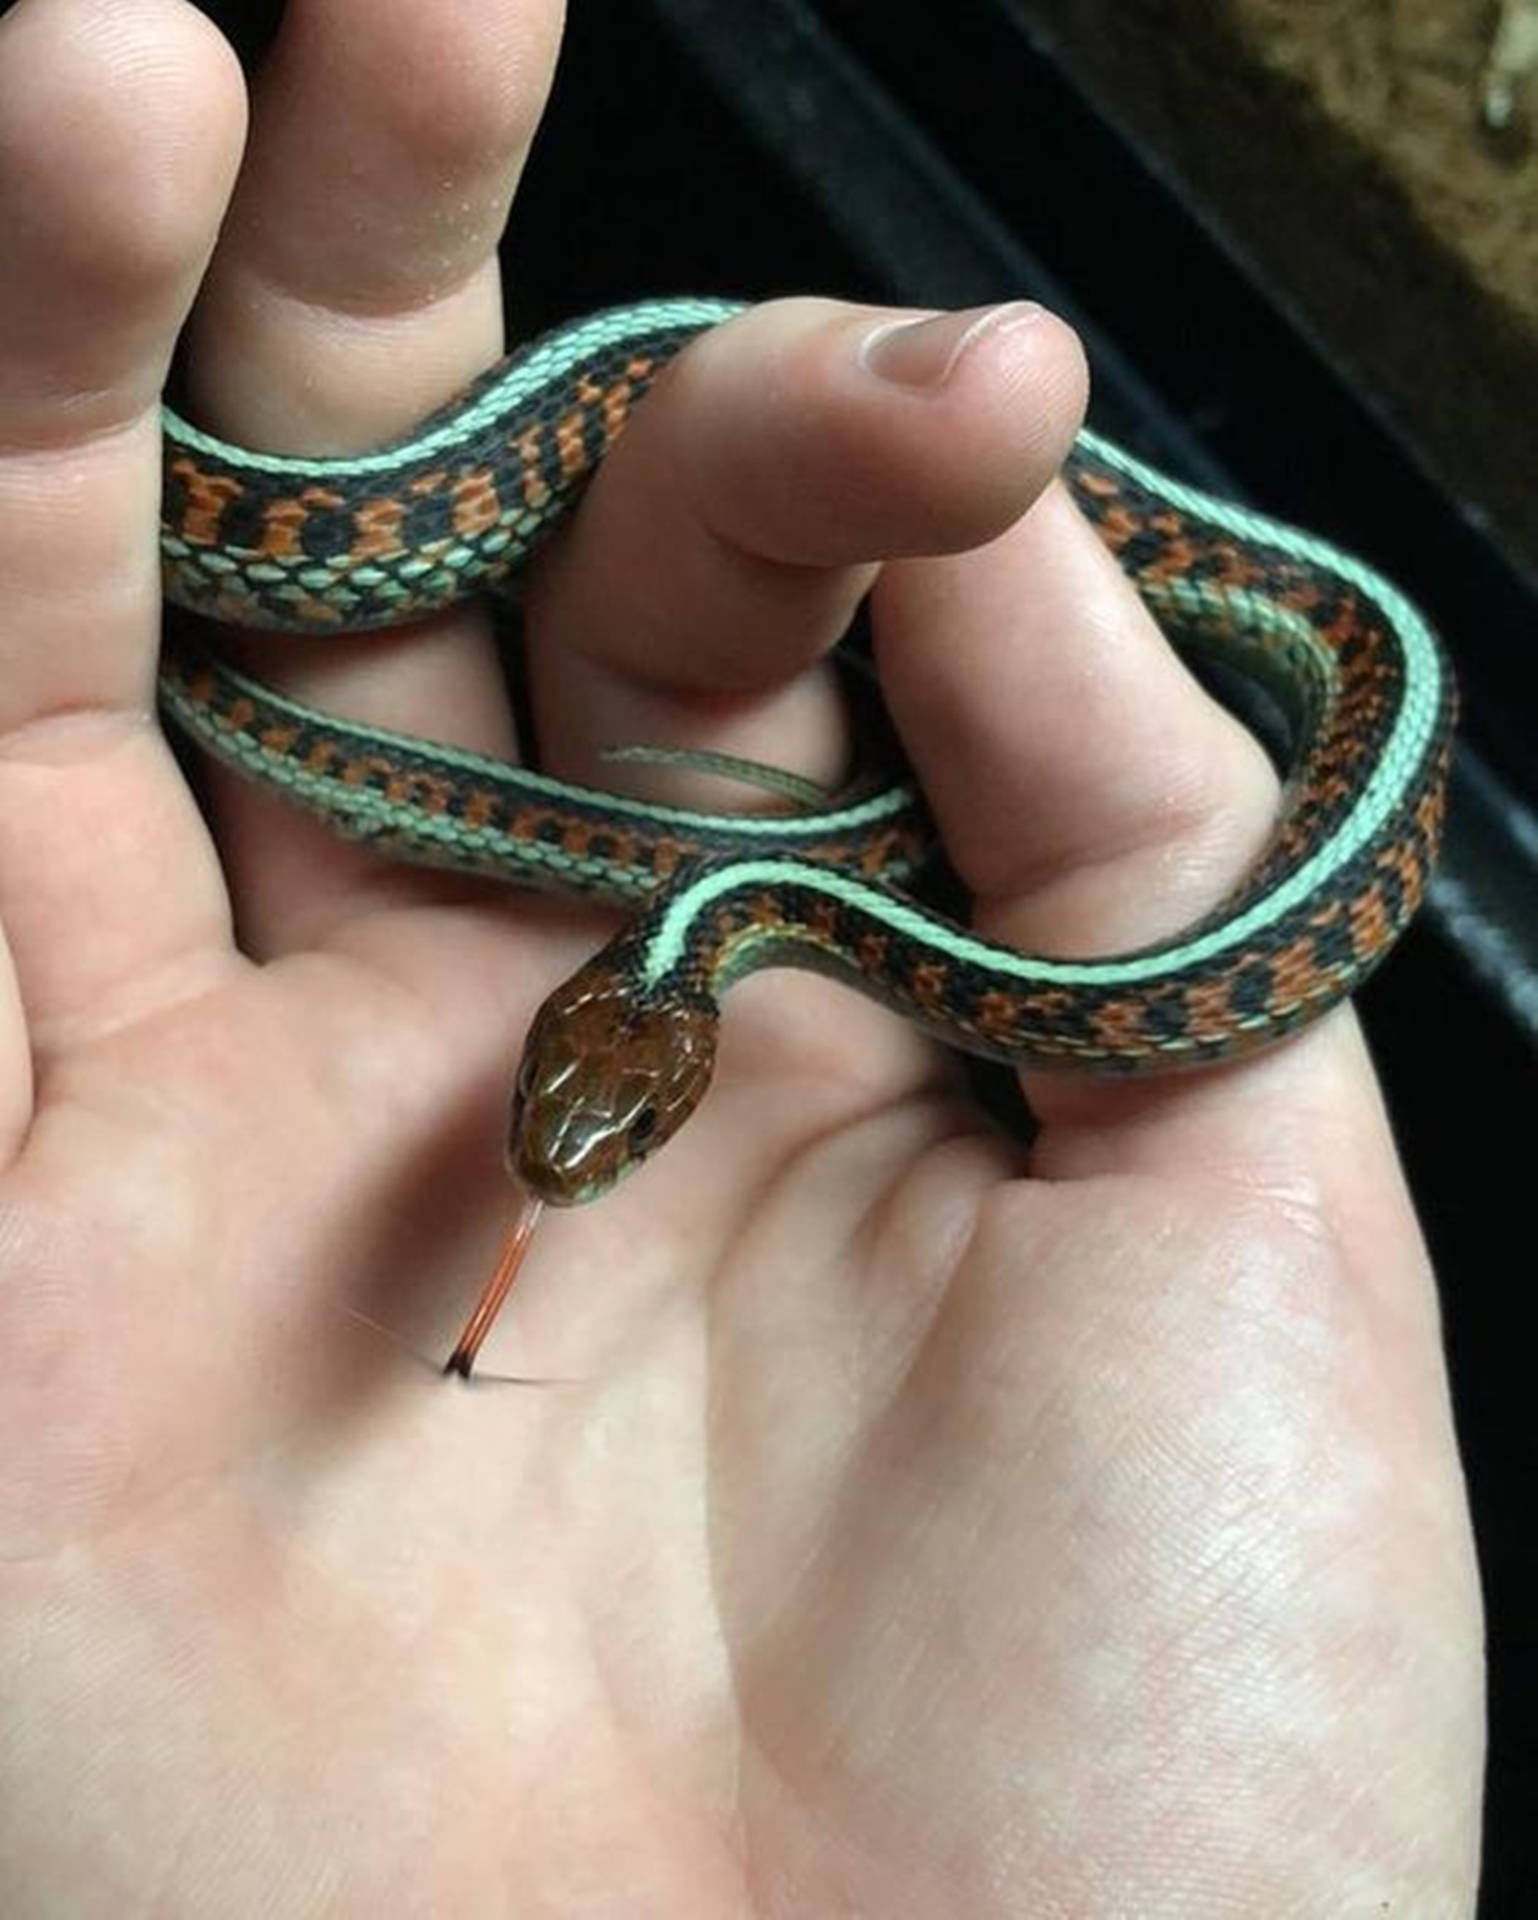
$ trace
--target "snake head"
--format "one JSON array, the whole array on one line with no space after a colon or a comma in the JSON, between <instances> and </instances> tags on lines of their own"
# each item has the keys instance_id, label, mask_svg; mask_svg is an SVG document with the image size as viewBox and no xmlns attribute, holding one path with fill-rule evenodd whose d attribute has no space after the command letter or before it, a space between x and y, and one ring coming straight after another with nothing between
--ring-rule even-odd
<instances>
[{"instance_id":1,"label":"snake head","mask_svg":"<svg viewBox=\"0 0 1538 1920\"><path fill-rule=\"evenodd\" d=\"M679 1129L703 1096L714 1065L719 1010L706 999L669 996L642 997L620 981L601 954L555 991L538 1011L527 1038L510 1112L507 1151L508 1166L531 1192L553 1205L579 1205L597 1197L647 1159Z\"/></svg>"}]
</instances>

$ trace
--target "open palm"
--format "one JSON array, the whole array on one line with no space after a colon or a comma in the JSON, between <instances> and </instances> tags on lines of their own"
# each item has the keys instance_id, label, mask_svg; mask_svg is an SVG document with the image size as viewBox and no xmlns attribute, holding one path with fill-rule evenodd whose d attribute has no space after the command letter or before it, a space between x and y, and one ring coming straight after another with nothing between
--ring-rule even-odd
<instances>
[{"instance_id":1,"label":"open palm","mask_svg":"<svg viewBox=\"0 0 1538 1920\"><path fill-rule=\"evenodd\" d=\"M159 386L190 298L189 403L216 429L261 445L330 451L383 438L438 402L501 348L493 248L554 58L554 0L295 0L260 92L233 206L205 277L245 129L241 81L223 44L182 0L21 0L0 27L0 906L13 976L0 991L0 1725L0 1847L7 1914L784 1915L1459 1913L1471 1898L1479 1763L1478 1607L1425 1260L1351 1015L1242 1068L1131 1089L1064 1080L1030 1087L1043 1129L1028 1157L976 1116L948 1060L830 984L770 974L735 995L708 1105L654 1166L594 1208L549 1218L474 1386L445 1381L379 1327L439 1356L505 1225L501 1106L530 1010L604 927L594 911L383 865L221 778L200 810L153 722ZM1077 426L1083 369L1064 328L1022 306L891 332L894 316L803 300L763 308L699 343L659 386L530 591L531 684L546 764L587 778L612 740L717 747L835 779L848 745L823 655L868 587L887 700L989 931L1045 951L1115 950L1176 928L1218 898L1263 837L1275 794L1262 756L1185 677L1050 478ZM262 674L354 715L508 754L514 731L483 617L469 613L368 644L241 643ZM701 776L663 772L655 790L692 799Z\"/></svg>"}]
</instances>

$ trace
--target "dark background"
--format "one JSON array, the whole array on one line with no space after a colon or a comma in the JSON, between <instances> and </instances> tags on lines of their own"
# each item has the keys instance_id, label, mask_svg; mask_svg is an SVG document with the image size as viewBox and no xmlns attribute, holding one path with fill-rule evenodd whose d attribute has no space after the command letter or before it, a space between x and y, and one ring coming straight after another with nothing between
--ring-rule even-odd
<instances>
[{"instance_id":1,"label":"dark background","mask_svg":"<svg viewBox=\"0 0 1538 1920\"><path fill-rule=\"evenodd\" d=\"M1529 1433L1530 1361L1511 1317L1538 1268L1530 1191L1538 1011L1538 602L1506 557L1378 423L1373 394L1355 391L1288 322L1286 288L1257 288L1226 253L1203 209L1103 122L1014 21L1006 0L573 0L562 76L510 232L513 333L630 295L694 290L757 297L796 289L953 306L1029 292L1079 325L1095 367L1094 423L1167 469L1256 502L1359 550L1412 591L1448 638L1465 688L1465 715L1444 870L1427 913L1363 997L1363 1008L1441 1281L1455 1400L1486 1586L1490 1641L1491 1760L1482 1920L1513 1920L1538 1912L1538 1755L1535 1751L1538 1577L1531 1545L1538 1467ZM205 8L253 58L273 28L279 6L209 1Z\"/></svg>"}]
</instances>

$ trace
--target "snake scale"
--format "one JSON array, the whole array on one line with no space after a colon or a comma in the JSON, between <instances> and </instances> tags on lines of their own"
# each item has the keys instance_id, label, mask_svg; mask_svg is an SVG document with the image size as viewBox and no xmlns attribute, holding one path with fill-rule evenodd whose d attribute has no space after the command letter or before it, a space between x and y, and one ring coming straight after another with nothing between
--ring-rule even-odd
<instances>
[{"instance_id":1,"label":"snake scale","mask_svg":"<svg viewBox=\"0 0 1538 1920\"><path fill-rule=\"evenodd\" d=\"M586 1202L653 1154L694 1109L710 1077L721 992L746 973L775 964L835 974L955 1048L1024 1067L1131 1073L1226 1059L1283 1036L1350 994L1393 944L1420 902L1438 845L1455 697L1439 643L1408 598L1363 561L1289 525L1178 483L1088 430L1075 443L1064 474L1074 498L1181 654L1224 661L1282 709L1292 759L1270 844L1220 907L1180 934L1132 953L1071 959L1030 956L982 939L912 896L908 887L933 838L920 796L901 780L778 817L658 807L319 713L242 676L189 634L167 636L160 702L173 725L223 762L396 857L591 895L634 910L613 940L550 997L533 1022L511 1107L509 1160L529 1190L558 1203ZM694 337L740 310L725 300L661 299L614 309L562 326L500 364L409 434L367 455L317 459L258 454L215 439L167 412L162 546L167 596L181 605L241 626L347 632L395 624L510 582L573 503L657 375Z\"/></svg>"}]
</instances>

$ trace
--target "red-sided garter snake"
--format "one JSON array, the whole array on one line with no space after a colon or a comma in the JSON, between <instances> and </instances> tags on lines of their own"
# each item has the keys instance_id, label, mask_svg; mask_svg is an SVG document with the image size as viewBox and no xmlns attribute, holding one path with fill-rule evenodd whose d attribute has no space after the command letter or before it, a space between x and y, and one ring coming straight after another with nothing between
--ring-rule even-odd
<instances>
[{"instance_id":1,"label":"red-sided garter snake","mask_svg":"<svg viewBox=\"0 0 1538 1920\"><path fill-rule=\"evenodd\" d=\"M530 1189L560 1204L588 1200L655 1151L693 1110L710 1076L720 992L741 975L770 964L827 970L889 1004L950 1046L1023 1066L1131 1072L1223 1059L1283 1035L1349 994L1393 943L1420 901L1439 838L1453 696L1449 673L1427 624L1400 591L1361 561L1291 527L1176 483L1087 431L1065 469L1071 491L1177 648L1220 656L1284 705L1294 733L1293 764L1270 845L1221 907L1184 933L1132 954L1076 960L1035 958L980 939L898 890L922 851L923 810L903 786L782 819L693 814L577 788L425 742L331 719L254 685L184 639L167 642L160 695L170 720L222 760L399 857L642 904L615 939L545 1003L532 1026L513 1104L509 1158ZM657 371L695 335L738 310L726 301L662 299L566 325L509 359L412 433L370 455L315 460L247 453L167 416L163 550L170 598L238 625L347 631L402 622L515 575L537 540L570 506Z\"/></svg>"}]
</instances>

